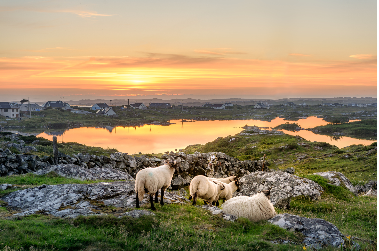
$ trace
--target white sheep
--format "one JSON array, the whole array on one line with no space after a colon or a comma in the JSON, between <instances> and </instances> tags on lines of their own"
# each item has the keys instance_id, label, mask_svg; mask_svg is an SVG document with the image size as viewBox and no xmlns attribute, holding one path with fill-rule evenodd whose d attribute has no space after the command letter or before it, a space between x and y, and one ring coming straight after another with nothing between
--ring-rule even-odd
<instances>
[{"instance_id":1,"label":"white sheep","mask_svg":"<svg viewBox=\"0 0 379 251\"><path fill-rule=\"evenodd\" d=\"M236 180L237 180L239 179L235 176L228 176L230 177L222 178L212 178L208 177L209 180L212 181L221 182L227 184L228 184ZM192 196L190 194L189 199L190 200L192 200ZM232 194L234 192L233 190ZM224 191L223 192L224 194ZM217 205L218 207L218 204Z\"/></svg>"},{"instance_id":2,"label":"white sheep","mask_svg":"<svg viewBox=\"0 0 379 251\"><path fill-rule=\"evenodd\" d=\"M196 176L191 180L189 189L190 191L190 195L193 199L193 205L196 205L196 201L198 197L210 203L217 201L221 192L225 187L224 183L214 181L210 181L207 177L202 175L197 175L199 176Z\"/></svg>"},{"instance_id":3,"label":"white sheep","mask_svg":"<svg viewBox=\"0 0 379 251\"><path fill-rule=\"evenodd\" d=\"M165 164L158 167L151 167L143 169L138 172L136 176L135 186L136 196L136 207L139 208L139 201L142 201L145 193L148 193L150 197L151 209L156 211L153 201L153 196L155 193L155 203L158 203L158 194L159 188L161 191L161 199L160 204L164 206L163 198L165 190L170 186L171 182L175 169L176 162L168 161Z\"/></svg>"},{"instance_id":4,"label":"white sheep","mask_svg":"<svg viewBox=\"0 0 379 251\"><path fill-rule=\"evenodd\" d=\"M270 201L266 195L262 192L249 197L250 196L238 196L233 198L229 200L224 203L222 209L225 213L237 216L238 217L244 217L254 222L258 222L258 221L270 219L276 215L275 209Z\"/></svg>"},{"instance_id":5,"label":"white sheep","mask_svg":"<svg viewBox=\"0 0 379 251\"><path fill-rule=\"evenodd\" d=\"M209 178L208 176L208 179L212 181L213 180L219 181L224 183L228 184L238 179L237 178L236 176L228 176L230 177L222 178Z\"/></svg>"},{"instance_id":6,"label":"white sheep","mask_svg":"<svg viewBox=\"0 0 379 251\"><path fill-rule=\"evenodd\" d=\"M222 199L224 203L227 200L231 199L233 197L233 193L237 191L238 192L240 191L239 186L240 188L240 184L238 179L236 178L234 181L228 184L225 184L225 189L223 190L222 191L219 196L219 200ZM219 201L217 201L216 204L216 206L219 206Z\"/></svg>"}]
</instances>

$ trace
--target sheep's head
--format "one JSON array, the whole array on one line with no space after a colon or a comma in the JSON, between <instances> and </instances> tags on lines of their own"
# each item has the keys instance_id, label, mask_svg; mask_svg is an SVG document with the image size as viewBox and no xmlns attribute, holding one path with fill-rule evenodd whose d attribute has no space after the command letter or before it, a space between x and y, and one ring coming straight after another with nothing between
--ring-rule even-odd
<instances>
[{"instance_id":1,"label":"sheep's head","mask_svg":"<svg viewBox=\"0 0 379 251\"><path fill-rule=\"evenodd\" d=\"M220 190L224 190L225 188L225 187L224 183L223 183L215 180L211 181L220 187Z\"/></svg>"},{"instance_id":2,"label":"sheep's head","mask_svg":"<svg viewBox=\"0 0 379 251\"><path fill-rule=\"evenodd\" d=\"M268 189L270 190L263 190L261 191L269 200L270 198L270 191L272 190Z\"/></svg>"},{"instance_id":3,"label":"sheep's head","mask_svg":"<svg viewBox=\"0 0 379 251\"><path fill-rule=\"evenodd\" d=\"M176 169L174 170L180 171L178 170L177 169L178 165L178 161L174 160L174 158L170 158L166 160L166 164L171 168Z\"/></svg>"},{"instance_id":4,"label":"sheep's head","mask_svg":"<svg viewBox=\"0 0 379 251\"><path fill-rule=\"evenodd\" d=\"M239 179L235 176L231 176L230 175L229 180L230 183L237 180Z\"/></svg>"}]
</instances>

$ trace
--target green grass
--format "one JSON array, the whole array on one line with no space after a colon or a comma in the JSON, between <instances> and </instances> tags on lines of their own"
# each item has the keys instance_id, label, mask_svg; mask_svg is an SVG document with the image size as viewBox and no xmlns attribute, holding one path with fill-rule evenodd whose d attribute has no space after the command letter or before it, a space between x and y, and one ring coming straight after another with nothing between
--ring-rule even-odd
<instances>
[{"instance_id":1,"label":"green grass","mask_svg":"<svg viewBox=\"0 0 379 251\"><path fill-rule=\"evenodd\" d=\"M372 140L377 138L377 120L371 119L366 120L358 121L348 123L336 124L331 124L323 126L318 126L312 129L315 133L332 136L336 133L343 133L343 135L355 138L362 139L368 139Z\"/></svg>"},{"instance_id":2,"label":"green grass","mask_svg":"<svg viewBox=\"0 0 379 251\"><path fill-rule=\"evenodd\" d=\"M296 123L291 123L287 122L284 124L282 124L275 127L272 129L280 130L282 129L290 131L295 131L299 128L302 128Z\"/></svg>"},{"instance_id":3,"label":"green grass","mask_svg":"<svg viewBox=\"0 0 379 251\"><path fill-rule=\"evenodd\" d=\"M62 219L46 216L36 215L10 220L0 220L0 228L3 232L0 236L0 250L8 246L15 250L23 249L28 250L32 248L40 250L164 250L289 250L302 250L302 245L273 245L270 240L290 240L298 243L302 240L301 236L265 222L253 223L245 219L240 219L236 222L228 222L200 208L187 205L182 206L176 205L166 205L162 207L157 205L156 216L146 216L136 219L129 217L116 218L112 216L101 216L79 217L75 219Z\"/></svg>"}]
</instances>

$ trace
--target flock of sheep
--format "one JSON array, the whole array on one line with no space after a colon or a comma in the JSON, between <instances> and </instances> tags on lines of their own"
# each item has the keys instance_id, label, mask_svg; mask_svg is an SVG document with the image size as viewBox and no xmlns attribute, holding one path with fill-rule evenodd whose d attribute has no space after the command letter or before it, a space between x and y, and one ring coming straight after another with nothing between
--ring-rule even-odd
<instances>
[{"instance_id":1,"label":"flock of sheep","mask_svg":"<svg viewBox=\"0 0 379 251\"><path fill-rule=\"evenodd\" d=\"M240 185L239 180L236 176L232 176L225 178L209 178L203 175L199 175L194 177L190 183L189 192L190 190L190 200L193 199L193 206L198 198L204 199L204 203L216 204L218 207L220 199L224 201L222 209L224 212L239 217L243 217L255 222L272 218L276 215L275 209L269 199L270 191L266 191L258 193L253 196L241 196L233 197L233 193L239 190ZM158 193L160 189L161 195L160 204L164 206L163 198L165 190L171 185L171 181L176 168L176 161L170 160L158 167L151 167L140 170L137 174L135 183L136 199L136 207L139 208L139 201L142 201L145 193L149 195L152 210L156 210L154 203L158 203ZM155 194L155 200L152 198Z\"/></svg>"}]
</instances>

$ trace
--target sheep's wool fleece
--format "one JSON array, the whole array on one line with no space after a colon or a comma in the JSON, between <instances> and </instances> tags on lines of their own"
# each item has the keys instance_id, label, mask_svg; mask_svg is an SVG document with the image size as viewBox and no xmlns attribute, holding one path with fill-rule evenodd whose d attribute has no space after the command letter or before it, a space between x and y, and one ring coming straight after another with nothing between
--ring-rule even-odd
<instances>
[{"instance_id":1,"label":"sheep's wool fleece","mask_svg":"<svg viewBox=\"0 0 379 251\"><path fill-rule=\"evenodd\" d=\"M146 168L139 171L136 176L135 191L138 192L138 196L140 201L142 200L145 193L145 188L149 194L155 194L161 188L165 189L170 186L172 177L175 169L170 170L170 167L167 165L163 165L155 168Z\"/></svg>"},{"instance_id":2,"label":"sheep's wool fleece","mask_svg":"<svg viewBox=\"0 0 379 251\"><path fill-rule=\"evenodd\" d=\"M211 202L218 199L218 197L221 191L219 186L217 185L206 177L202 175L199 175L194 177L191 181L190 186L190 193L193 198L196 192L198 197L208 201Z\"/></svg>"},{"instance_id":3,"label":"sheep's wool fleece","mask_svg":"<svg viewBox=\"0 0 379 251\"><path fill-rule=\"evenodd\" d=\"M248 196L238 196L231 199L225 202L222 209L225 213L237 216L238 217L243 217L248 219L254 222L262 221L263 220L267 220L275 216L276 214L275 210L272 204L266 196L262 192L250 197Z\"/></svg>"}]
</instances>

